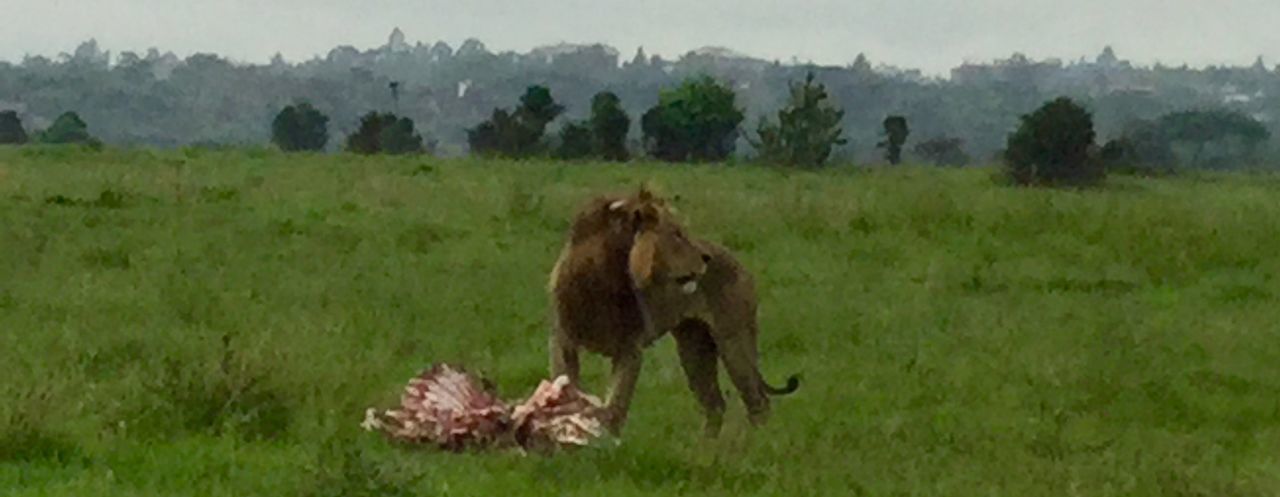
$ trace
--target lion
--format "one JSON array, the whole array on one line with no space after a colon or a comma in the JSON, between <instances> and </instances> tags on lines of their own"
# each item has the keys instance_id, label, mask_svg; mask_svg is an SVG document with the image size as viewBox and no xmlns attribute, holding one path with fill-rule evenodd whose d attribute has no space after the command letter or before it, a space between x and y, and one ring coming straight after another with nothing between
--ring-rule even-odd
<instances>
[{"instance_id":1,"label":"lion","mask_svg":"<svg viewBox=\"0 0 1280 497\"><path fill-rule=\"evenodd\" d=\"M783 389L766 384L758 368L757 335L757 299L752 276L724 246L690 236L662 197L655 195L643 184L637 193L629 196L609 195L595 197L578 210L549 279L553 326L549 343L551 376L567 375L572 383L579 384L579 349L605 356L611 360L612 371L603 414L609 431L620 436L641 368L643 351L669 332L675 337L680 360L690 389L704 411L704 434L714 438L720 431L726 406L719 387L717 360L722 361L747 410L751 426L763 426L770 413L770 395L785 395L798 390L799 376L792 375Z\"/></svg>"}]
</instances>

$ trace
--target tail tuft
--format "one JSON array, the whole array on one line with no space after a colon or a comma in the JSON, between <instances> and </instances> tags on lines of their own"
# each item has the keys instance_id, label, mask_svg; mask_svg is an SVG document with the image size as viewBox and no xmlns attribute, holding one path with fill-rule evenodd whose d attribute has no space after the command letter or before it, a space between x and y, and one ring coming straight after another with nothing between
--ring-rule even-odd
<instances>
[{"instance_id":1,"label":"tail tuft","mask_svg":"<svg viewBox=\"0 0 1280 497\"><path fill-rule=\"evenodd\" d=\"M792 393L798 389L800 382L800 374L794 374L787 379L786 386L782 388L774 387L763 381L762 382L766 391L770 394L775 395L784 395Z\"/></svg>"}]
</instances>

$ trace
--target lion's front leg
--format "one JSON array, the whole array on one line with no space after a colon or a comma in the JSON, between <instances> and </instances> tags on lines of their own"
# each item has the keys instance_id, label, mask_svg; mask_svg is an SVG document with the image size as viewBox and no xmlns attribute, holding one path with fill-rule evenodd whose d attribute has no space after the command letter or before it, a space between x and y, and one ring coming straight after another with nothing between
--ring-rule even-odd
<instances>
[{"instance_id":1,"label":"lion's front leg","mask_svg":"<svg viewBox=\"0 0 1280 497\"><path fill-rule=\"evenodd\" d=\"M615 436L619 436L627 418L630 403L633 396L642 364L642 352L637 349L629 349L618 354L612 358L612 375L606 403L607 422L609 429Z\"/></svg>"},{"instance_id":2,"label":"lion's front leg","mask_svg":"<svg viewBox=\"0 0 1280 497\"><path fill-rule=\"evenodd\" d=\"M556 378L562 375L567 375L572 384L579 385L580 367L578 350L577 346L564 336L562 332L556 330L550 338L549 348L551 377Z\"/></svg>"}]
</instances>

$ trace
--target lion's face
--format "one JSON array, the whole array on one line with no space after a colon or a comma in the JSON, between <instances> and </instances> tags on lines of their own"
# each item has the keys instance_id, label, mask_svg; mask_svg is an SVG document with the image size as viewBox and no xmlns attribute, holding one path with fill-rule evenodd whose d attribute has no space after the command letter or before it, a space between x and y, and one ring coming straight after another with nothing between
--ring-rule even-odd
<instances>
[{"instance_id":1,"label":"lion's face","mask_svg":"<svg viewBox=\"0 0 1280 497\"><path fill-rule=\"evenodd\" d=\"M686 235L684 227L677 222L663 200L644 191L636 198L615 202L612 208L623 212L631 218L634 228L634 237L629 256L629 267L631 276L637 287L643 289L658 287L677 287L687 295L697 291L699 280L706 272L711 256L706 250Z\"/></svg>"}]
</instances>

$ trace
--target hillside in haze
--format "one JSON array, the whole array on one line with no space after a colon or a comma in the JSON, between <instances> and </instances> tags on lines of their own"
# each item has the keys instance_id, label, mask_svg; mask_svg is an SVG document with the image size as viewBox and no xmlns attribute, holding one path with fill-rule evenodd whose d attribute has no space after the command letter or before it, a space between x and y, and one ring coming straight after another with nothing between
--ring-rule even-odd
<instances>
[{"instance_id":1,"label":"hillside in haze","mask_svg":"<svg viewBox=\"0 0 1280 497\"><path fill-rule=\"evenodd\" d=\"M1108 49L1090 61L1031 60L1019 54L987 64L966 64L952 69L949 79L927 78L915 71L872 62L862 55L846 66L823 66L758 59L716 46L693 50L673 59L644 53L625 54L607 45L561 45L538 47L524 53L490 51L476 38L454 47L444 42L410 43L398 28L383 46L364 49L339 45L324 56L293 63L277 57L267 64L237 64L211 53L184 58L160 51L110 53L91 40L58 57L30 56L16 63L0 63L0 110L16 110L29 130L46 127L60 112L77 111L89 125L92 133L110 144L173 147L194 144L266 144L272 118L282 107L297 100L308 100L330 117L330 148L336 148L344 135L354 130L361 114L373 110L397 112L413 119L441 155L467 153L465 130L487 118L495 107L513 107L528 84L544 84L568 111L551 126L586 116L591 95L604 89L616 92L633 121L633 139L639 139L638 116L656 102L659 90L678 84L683 78L705 72L731 84L747 114L742 131L752 133L760 116L774 112L785 102L789 82L801 80L812 70L845 110L844 128L850 142L836 154L845 159L876 161L882 120L892 113L908 117L913 142L944 136L962 139L967 153L984 160L1000 149L1019 118L1046 100L1063 94L1076 98L1093 111L1100 140L1115 136L1133 122L1180 110L1220 108L1242 112L1271 127L1280 119L1280 68L1268 68L1261 60L1249 67L1137 67ZM389 88L392 81L401 83L396 99ZM739 154L752 153L742 139Z\"/></svg>"}]
</instances>

